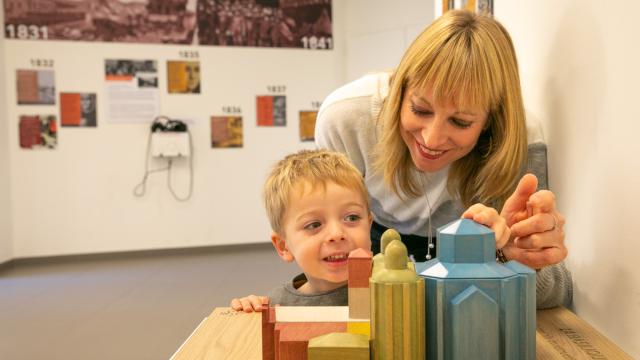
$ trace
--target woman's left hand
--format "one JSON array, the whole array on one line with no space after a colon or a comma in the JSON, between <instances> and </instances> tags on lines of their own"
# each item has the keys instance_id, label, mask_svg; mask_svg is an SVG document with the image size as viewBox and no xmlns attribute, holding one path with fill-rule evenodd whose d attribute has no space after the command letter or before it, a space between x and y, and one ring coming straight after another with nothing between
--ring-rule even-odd
<instances>
[{"instance_id":1,"label":"woman's left hand","mask_svg":"<svg viewBox=\"0 0 640 360\"><path fill-rule=\"evenodd\" d=\"M565 235L563 228L565 221L565 217L556 210L555 196L551 191L545 190L535 191L537 187L537 178L531 174L526 174L520 181L512 196L506 201L501 213L511 231L511 238L502 250L505 256L511 260L516 260L535 269L561 262L567 255L568 251L564 244Z\"/></svg>"},{"instance_id":2,"label":"woman's left hand","mask_svg":"<svg viewBox=\"0 0 640 360\"><path fill-rule=\"evenodd\" d=\"M488 207L480 203L478 203L473 205L462 214L462 218L465 218L473 220L492 229L495 234L496 244L496 248L499 249L503 248L507 243L509 241L511 232L505 220L494 208Z\"/></svg>"}]
</instances>

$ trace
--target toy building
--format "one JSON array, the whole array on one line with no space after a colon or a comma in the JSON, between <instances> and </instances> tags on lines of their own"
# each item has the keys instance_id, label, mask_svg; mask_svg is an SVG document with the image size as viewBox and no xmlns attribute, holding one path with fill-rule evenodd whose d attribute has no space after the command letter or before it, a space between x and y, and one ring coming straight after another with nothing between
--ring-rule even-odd
<instances>
[{"instance_id":1,"label":"toy building","mask_svg":"<svg viewBox=\"0 0 640 360\"><path fill-rule=\"evenodd\" d=\"M383 269L374 269L374 274L370 280L371 302L371 359L395 359L420 360L424 359L425 347L425 334L424 317L425 310L424 293L425 289L423 279L417 276L416 272L407 265L407 249L400 240L393 240L386 246L384 258Z\"/></svg>"},{"instance_id":2,"label":"toy building","mask_svg":"<svg viewBox=\"0 0 640 360\"><path fill-rule=\"evenodd\" d=\"M397 232L391 230L382 237L382 254L373 258L369 251L358 249L349 253L349 307L305 307L269 306L268 300L263 304L262 327L263 360L305 359L322 360L339 358L343 360L390 359L535 359L535 271L514 261L502 265L495 261L495 236L491 230L470 220L462 218L438 229L437 257L429 261L415 264L409 260L406 249Z\"/></svg>"},{"instance_id":3,"label":"toy building","mask_svg":"<svg viewBox=\"0 0 640 360\"><path fill-rule=\"evenodd\" d=\"M496 262L495 234L491 230L471 220L460 219L438 229L437 258L416 265L417 273L425 280L426 292L426 307L427 359L535 359L536 299L535 271L515 261L510 261L504 264Z\"/></svg>"}]
</instances>

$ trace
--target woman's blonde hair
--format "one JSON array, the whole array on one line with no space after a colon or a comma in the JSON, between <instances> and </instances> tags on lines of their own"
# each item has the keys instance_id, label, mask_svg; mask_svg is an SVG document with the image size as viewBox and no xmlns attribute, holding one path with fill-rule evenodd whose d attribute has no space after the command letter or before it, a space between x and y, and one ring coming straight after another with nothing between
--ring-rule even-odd
<instances>
[{"instance_id":1,"label":"woman's blonde hair","mask_svg":"<svg viewBox=\"0 0 640 360\"><path fill-rule=\"evenodd\" d=\"M264 185L263 194L266 211L273 231L283 236L283 219L292 194L294 190L303 190L298 186L307 183L314 189L319 185L325 187L327 183L331 182L358 192L362 197L368 214L369 210L369 199L362 175L344 154L327 150L302 150L287 156L276 164L272 169Z\"/></svg>"},{"instance_id":2,"label":"woman's blonde hair","mask_svg":"<svg viewBox=\"0 0 640 360\"><path fill-rule=\"evenodd\" d=\"M451 100L455 106L462 109L482 108L488 111L487 123L474 149L464 157L454 162L450 167L447 187L452 196L458 196L466 207L475 202L482 202L500 209L515 185L523 165L526 161L527 147L526 125L515 51L510 37L504 27L494 19L467 11L452 10L446 13L425 29L409 47L391 78L389 86L389 93L384 103L378 120L381 128L381 138L375 150L376 158L375 169L383 173L385 183L399 196L417 197L422 193L418 180L411 175L411 170L414 166L408 149L401 136L400 112L406 89L433 90L434 102L444 104Z\"/></svg>"}]
</instances>

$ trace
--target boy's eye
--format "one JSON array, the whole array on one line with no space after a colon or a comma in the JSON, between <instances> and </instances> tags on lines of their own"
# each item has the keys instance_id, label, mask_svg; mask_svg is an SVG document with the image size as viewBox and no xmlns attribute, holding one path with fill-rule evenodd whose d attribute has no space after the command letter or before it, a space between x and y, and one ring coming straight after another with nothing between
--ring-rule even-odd
<instances>
[{"instance_id":1,"label":"boy's eye","mask_svg":"<svg viewBox=\"0 0 640 360\"><path fill-rule=\"evenodd\" d=\"M345 220L349 222L356 222L362 218L359 215L355 214L350 214L345 217Z\"/></svg>"},{"instance_id":2,"label":"boy's eye","mask_svg":"<svg viewBox=\"0 0 640 360\"><path fill-rule=\"evenodd\" d=\"M454 125L455 126L462 129L467 128L471 126L471 122L455 118L451 118L451 121Z\"/></svg>"},{"instance_id":3,"label":"boy's eye","mask_svg":"<svg viewBox=\"0 0 640 360\"><path fill-rule=\"evenodd\" d=\"M304 226L304 229L309 230L313 230L321 226L321 223L319 221L315 221L310 223L309 223Z\"/></svg>"}]
</instances>

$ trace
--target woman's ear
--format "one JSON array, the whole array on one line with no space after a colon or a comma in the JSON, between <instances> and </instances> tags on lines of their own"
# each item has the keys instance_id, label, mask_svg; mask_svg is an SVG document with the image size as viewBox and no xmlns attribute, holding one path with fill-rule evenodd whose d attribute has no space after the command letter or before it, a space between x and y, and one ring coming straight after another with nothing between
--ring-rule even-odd
<instances>
[{"instance_id":1,"label":"woman's ear","mask_svg":"<svg viewBox=\"0 0 640 360\"><path fill-rule=\"evenodd\" d=\"M272 232L271 237L271 241L279 256L286 262L290 262L294 261L294 257L289 250L285 241L285 238L281 236L275 232Z\"/></svg>"}]
</instances>

